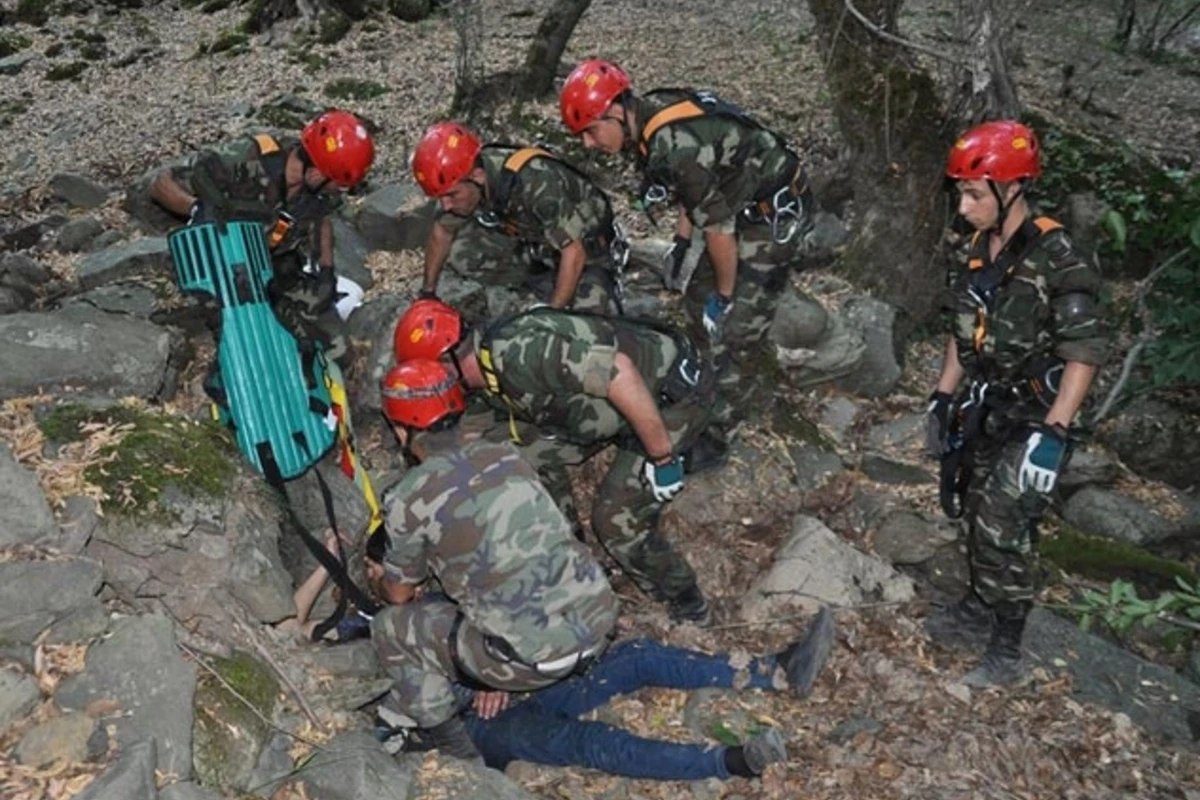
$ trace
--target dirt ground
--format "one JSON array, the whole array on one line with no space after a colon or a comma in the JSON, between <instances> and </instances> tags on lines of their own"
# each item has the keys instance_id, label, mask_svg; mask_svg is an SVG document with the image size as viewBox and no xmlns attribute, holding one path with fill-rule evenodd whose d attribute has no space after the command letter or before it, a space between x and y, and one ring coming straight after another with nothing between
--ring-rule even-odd
<instances>
[{"instance_id":1,"label":"dirt ground","mask_svg":"<svg viewBox=\"0 0 1200 800\"><path fill-rule=\"evenodd\" d=\"M1044 680L1018 692L962 697L945 679L964 667L954 657L926 652L908 609L841 611L838 651L812 698L801 704L778 694L714 698L710 711L737 733L767 723L787 730L792 761L754 785L736 779L724 785L627 782L577 770L521 769L514 777L543 797L703 798L1181 798L1185 787L1200 787L1200 758L1159 746L1119 716L1073 702L1069 685ZM23 28L39 54L18 76L0 78L0 100L21 100L29 106L7 128L2 184L36 185L0 209L27 218L46 208L44 182L57 172L77 172L122 187L162 161L242 130L244 108L292 92L323 102L322 87L340 77L378 81L390 90L376 99L348 104L380 125L375 182L406 180L409 149L426 125L446 114L454 85L455 34L445 18L409 25L388 19L371 31L356 30L338 44L313 48L330 62L320 73L260 41L246 54L196 57L197 45L239 24L239 7L209 15L167 5L110 16L54 18L46 31ZM836 158L839 151L811 17L802 2L778 0L708 3L673 0L597 0L574 34L565 61L599 54L622 63L642 88L688 84L716 89L797 141L816 163ZM1051 4L1029 1L1012 4L1020 18L1012 47L1021 102L1084 128L1111 133L1173 167L1200 163L1200 75L1195 62L1153 63L1103 47L1112 23L1094 0L1072 0ZM661 612L631 594L625 629L707 649L764 652L781 647L799 628L795 623L774 628L668 629ZM486 0L485 72L518 66L547 0ZM609 718L640 732L667 738L692 738L682 721L686 698L681 692L649 691L616 703ZM93 65L78 82L44 80L47 67L71 56L47 58L40 53L79 27L103 32L115 58ZM899 32L927 46L954 53L955 12L949 0L908 3ZM111 62L141 46L158 55L120 69ZM557 105L549 101L529 109L557 127ZM953 74L945 62L927 61L948 86ZM770 543L758 542L740 556L767 556ZM729 557L701 537L695 551ZM116 197L101 214L119 222ZM19 166L33 158L32 174L18 177ZM1064 89L1064 66L1074 65L1075 75ZM728 596L738 596L747 586L728 586Z\"/></svg>"}]
</instances>

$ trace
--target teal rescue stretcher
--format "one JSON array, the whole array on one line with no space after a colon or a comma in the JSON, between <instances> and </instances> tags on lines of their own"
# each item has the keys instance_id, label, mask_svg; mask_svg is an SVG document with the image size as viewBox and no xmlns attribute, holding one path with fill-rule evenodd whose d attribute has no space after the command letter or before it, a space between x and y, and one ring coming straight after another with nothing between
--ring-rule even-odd
<instances>
[{"instance_id":1,"label":"teal rescue stretcher","mask_svg":"<svg viewBox=\"0 0 1200 800\"><path fill-rule=\"evenodd\" d=\"M220 410L233 429L240 449L254 466L270 480L279 483L299 476L324 456L337 440L337 421L332 410L319 344L304 352L296 338L279 322L270 304L266 288L273 275L270 255L261 226L250 221L193 225L173 231L167 239L181 291L211 296L220 308L221 326L217 359L220 381L227 401Z\"/></svg>"}]
</instances>

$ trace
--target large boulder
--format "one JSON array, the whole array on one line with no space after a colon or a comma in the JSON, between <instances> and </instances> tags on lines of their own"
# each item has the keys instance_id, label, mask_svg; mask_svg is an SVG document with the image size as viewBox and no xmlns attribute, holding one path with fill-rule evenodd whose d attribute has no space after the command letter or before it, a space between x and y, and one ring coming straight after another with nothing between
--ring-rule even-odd
<instances>
[{"instance_id":1,"label":"large boulder","mask_svg":"<svg viewBox=\"0 0 1200 800\"><path fill-rule=\"evenodd\" d=\"M1165 482L1184 490L1196 487L1200 479L1200 416L1165 402L1156 400L1142 400L1132 404L1110 423L1106 424L1100 431L1101 440L1129 467L1140 475Z\"/></svg>"},{"instance_id":2,"label":"large boulder","mask_svg":"<svg viewBox=\"0 0 1200 800\"><path fill-rule=\"evenodd\" d=\"M109 189L86 177L71 173L60 173L50 179L49 187L53 195L75 208L90 209L103 205L110 193Z\"/></svg>"},{"instance_id":3,"label":"large boulder","mask_svg":"<svg viewBox=\"0 0 1200 800\"><path fill-rule=\"evenodd\" d=\"M838 380L840 388L867 398L881 397L889 393L896 385L902 373L902 349L897 341L897 328L898 320L896 308L885 302L867 296L851 297L845 304L843 312L850 327L860 335L865 347L861 361L854 372Z\"/></svg>"},{"instance_id":4,"label":"large boulder","mask_svg":"<svg viewBox=\"0 0 1200 800\"><path fill-rule=\"evenodd\" d=\"M161 763L154 738L150 738L132 744L123 750L119 761L76 796L77 800L156 800L157 790L155 777L156 763Z\"/></svg>"},{"instance_id":5,"label":"large boulder","mask_svg":"<svg viewBox=\"0 0 1200 800\"><path fill-rule=\"evenodd\" d=\"M1175 539L1197 535L1200 531L1200 503L1174 490L1162 490L1154 492L1145 500L1108 489L1088 485L1072 495L1063 508L1063 517L1069 524L1083 532L1140 546L1149 546Z\"/></svg>"},{"instance_id":6,"label":"large boulder","mask_svg":"<svg viewBox=\"0 0 1200 800\"><path fill-rule=\"evenodd\" d=\"M93 605L102 582L102 569L100 564L89 559L72 559L51 561L10 561L0 564L0 640L12 642L32 642L48 627L78 610Z\"/></svg>"},{"instance_id":7,"label":"large boulder","mask_svg":"<svg viewBox=\"0 0 1200 800\"><path fill-rule=\"evenodd\" d=\"M171 393L170 371L173 340L169 331L145 321L109 314L90 307L73 306L53 313L17 313L0 318L0 338L6 346L5 370L0 371L0 399L32 395L42 391L58 392L83 389L92 394L131 395L146 398L160 398Z\"/></svg>"},{"instance_id":8,"label":"large boulder","mask_svg":"<svg viewBox=\"0 0 1200 800\"><path fill-rule=\"evenodd\" d=\"M89 255L78 262L76 272L81 285L85 288L92 288L104 284L146 275L170 276L172 272L167 240L161 237L147 237L118 244Z\"/></svg>"},{"instance_id":9,"label":"large boulder","mask_svg":"<svg viewBox=\"0 0 1200 800\"><path fill-rule=\"evenodd\" d=\"M425 198L423 193L417 185L405 183L383 186L365 197L353 222L372 250L396 251L417 249L423 247L431 229L434 205Z\"/></svg>"},{"instance_id":10,"label":"large boulder","mask_svg":"<svg viewBox=\"0 0 1200 800\"><path fill-rule=\"evenodd\" d=\"M57 537L59 530L52 512L35 475L16 461L7 445L0 443L0 548L10 545L32 543Z\"/></svg>"}]
</instances>

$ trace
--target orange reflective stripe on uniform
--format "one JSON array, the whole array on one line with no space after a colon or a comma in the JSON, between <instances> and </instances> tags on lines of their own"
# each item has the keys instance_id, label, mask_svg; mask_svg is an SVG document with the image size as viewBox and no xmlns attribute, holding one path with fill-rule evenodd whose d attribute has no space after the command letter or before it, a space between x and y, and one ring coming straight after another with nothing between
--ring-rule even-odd
<instances>
[{"instance_id":1,"label":"orange reflective stripe on uniform","mask_svg":"<svg viewBox=\"0 0 1200 800\"><path fill-rule=\"evenodd\" d=\"M1063 228L1061 224L1049 217L1041 216L1033 219L1034 223L1043 236L1044 235Z\"/></svg>"},{"instance_id":2,"label":"orange reflective stripe on uniform","mask_svg":"<svg viewBox=\"0 0 1200 800\"><path fill-rule=\"evenodd\" d=\"M648 144L653 135L663 126L676 121L690 119L706 115L705 110L699 105L691 100L685 100L667 107L653 115L644 125L641 132L641 139L639 143L639 151L644 158L648 153Z\"/></svg>"},{"instance_id":3,"label":"orange reflective stripe on uniform","mask_svg":"<svg viewBox=\"0 0 1200 800\"><path fill-rule=\"evenodd\" d=\"M265 155L277 152L281 149L277 140L269 134L261 133L252 136L257 145L261 155Z\"/></svg>"},{"instance_id":4,"label":"orange reflective stripe on uniform","mask_svg":"<svg viewBox=\"0 0 1200 800\"><path fill-rule=\"evenodd\" d=\"M553 157L551 153L541 148L533 147L526 147L518 150L507 158L503 165L503 169L512 172L518 172L531 160L538 157Z\"/></svg>"}]
</instances>

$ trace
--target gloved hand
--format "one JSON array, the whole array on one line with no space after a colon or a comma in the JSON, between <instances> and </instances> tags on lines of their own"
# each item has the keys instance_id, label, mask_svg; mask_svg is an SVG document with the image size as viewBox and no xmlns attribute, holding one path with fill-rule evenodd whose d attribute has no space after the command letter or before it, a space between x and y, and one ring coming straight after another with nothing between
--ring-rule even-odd
<instances>
[{"instance_id":1,"label":"gloved hand","mask_svg":"<svg viewBox=\"0 0 1200 800\"><path fill-rule=\"evenodd\" d=\"M950 408L953 399L951 395L945 392L935 391L930 397L926 415L925 446L927 453L935 458L942 458L948 451L948 433Z\"/></svg>"},{"instance_id":2,"label":"gloved hand","mask_svg":"<svg viewBox=\"0 0 1200 800\"><path fill-rule=\"evenodd\" d=\"M204 207L200 199L196 198L193 202L189 210L188 221L189 226L203 223L208 221Z\"/></svg>"},{"instance_id":3,"label":"gloved hand","mask_svg":"<svg viewBox=\"0 0 1200 800\"><path fill-rule=\"evenodd\" d=\"M314 314L322 314L333 306L337 299L336 285L337 281L335 273L332 267L320 267L311 273L305 270L306 289L310 295L309 305Z\"/></svg>"},{"instance_id":4,"label":"gloved hand","mask_svg":"<svg viewBox=\"0 0 1200 800\"><path fill-rule=\"evenodd\" d=\"M714 291L709 296L706 302L702 320L705 331L714 342L719 340L722 322L733 307L733 299Z\"/></svg>"},{"instance_id":5,"label":"gloved hand","mask_svg":"<svg viewBox=\"0 0 1200 800\"><path fill-rule=\"evenodd\" d=\"M683 268L683 264L691 244L691 239L677 234L673 239L672 246L662 255L664 285L668 290L679 291L678 280Z\"/></svg>"},{"instance_id":6,"label":"gloved hand","mask_svg":"<svg viewBox=\"0 0 1200 800\"><path fill-rule=\"evenodd\" d=\"M1018 488L1022 493L1030 489L1040 493L1049 493L1055 485L1066 452L1067 440L1067 431L1060 425L1046 425L1032 433L1026 443L1021 464L1018 473Z\"/></svg>"},{"instance_id":7,"label":"gloved hand","mask_svg":"<svg viewBox=\"0 0 1200 800\"><path fill-rule=\"evenodd\" d=\"M669 461L659 465L648 459L644 462L643 473L643 478L652 491L656 500L660 502L668 502L681 491L684 485L684 473L682 460L676 455L672 455Z\"/></svg>"}]
</instances>

